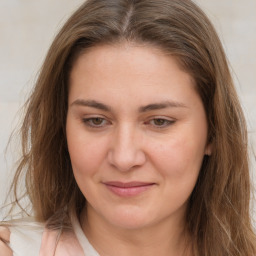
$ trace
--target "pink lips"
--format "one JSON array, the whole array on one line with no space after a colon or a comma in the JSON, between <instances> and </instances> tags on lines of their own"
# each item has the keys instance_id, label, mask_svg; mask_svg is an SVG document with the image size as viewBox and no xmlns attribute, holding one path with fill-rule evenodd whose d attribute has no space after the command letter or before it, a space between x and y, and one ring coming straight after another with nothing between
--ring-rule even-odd
<instances>
[{"instance_id":1,"label":"pink lips","mask_svg":"<svg viewBox=\"0 0 256 256\"><path fill-rule=\"evenodd\" d=\"M147 190L151 188L156 184L154 183L136 182L138 181L124 183L122 182L115 181L111 181L109 182L105 182L103 183L110 191L119 196L125 197L129 197L138 195Z\"/></svg>"}]
</instances>

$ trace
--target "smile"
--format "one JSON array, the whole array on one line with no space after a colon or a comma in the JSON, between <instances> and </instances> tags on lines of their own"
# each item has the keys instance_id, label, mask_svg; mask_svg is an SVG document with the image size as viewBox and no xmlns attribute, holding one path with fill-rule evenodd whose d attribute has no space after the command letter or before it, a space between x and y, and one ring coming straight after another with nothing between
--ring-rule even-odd
<instances>
[{"instance_id":1,"label":"smile","mask_svg":"<svg viewBox=\"0 0 256 256\"><path fill-rule=\"evenodd\" d=\"M129 197L136 196L148 190L154 186L155 185L157 185L154 183L136 182L129 182L125 183L116 181L112 181L110 182L104 182L103 184L113 193L119 196L124 197Z\"/></svg>"}]
</instances>

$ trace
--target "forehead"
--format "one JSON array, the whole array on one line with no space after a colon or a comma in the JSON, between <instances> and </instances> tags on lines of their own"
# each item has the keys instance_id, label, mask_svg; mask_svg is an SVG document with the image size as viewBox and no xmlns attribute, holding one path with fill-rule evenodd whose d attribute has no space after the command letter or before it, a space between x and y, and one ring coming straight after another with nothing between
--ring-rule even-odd
<instances>
[{"instance_id":1,"label":"forehead","mask_svg":"<svg viewBox=\"0 0 256 256\"><path fill-rule=\"evenodd\" d=\"M147 43L123 42L113 44L100 44L89 48L79 52L75 58L71 71L71 80L75 72L82 67L85 69L89 68L94 69L101 73L101 71L108 71L113 74L113 69L118 60L121 65L119 65L120 69L125 66L126 70L134 73L141 74L146 70L145 78L149 77L151 73L149 72L153 69L157 70L162 69L169 69L170 72L171 64L185 73L189 74L185 69L180 58L170 52L165 51L159 47ZM189 78L191 80L190 82L195 84L194 78L190 74Z\"/></svg>"},{"instance_id":2,"label":"forehead","mask_svg":"<svg viewBox=\"0 0 256 256\"><path fill-rule=\"evenodd\" d=\"M153 101L159 98L162 100L169 100L167 96L175 96L195 92L194 87L194 80L189 74L181 69L176 57L167 54L159 49L152 46L144 45L137 45L126 43L128 44L108 45L100 45L89 49L78 57L71 72L70 81L70 93L69 98L73 98L81 96L85 97L98 96L102 98L118 96L122 95L143 100L144 98Z\"/></svg>"}]
</instances>

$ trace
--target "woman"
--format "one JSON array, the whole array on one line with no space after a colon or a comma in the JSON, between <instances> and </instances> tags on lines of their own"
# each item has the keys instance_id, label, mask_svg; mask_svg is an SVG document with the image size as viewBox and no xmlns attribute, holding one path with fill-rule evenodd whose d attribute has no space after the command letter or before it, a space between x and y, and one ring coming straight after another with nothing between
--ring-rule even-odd
<instances>
[{"instance_id":1,"label":"woman","mask_svg":"<svg viewBox=\"0 0 256 256\"><path fill-rule=\"evenodd\" d=\"M246 126L221 44L213 27L203 12L192 1L164 0L117 0L103 1L89 0L74 13L56 37L49 51L34 90L27 104L27 109L22 128L22 140L23 154L12 186L18 203L17 187L22 175L26 174L26 190L32 205L34 221L13 221L2 225L1 237L3 241L1 245L6 255L58 255L187 255L245 255L252 256L256 253L255 239L249 214L250 186L248 164Z\"/></svg>"}]
</instances>

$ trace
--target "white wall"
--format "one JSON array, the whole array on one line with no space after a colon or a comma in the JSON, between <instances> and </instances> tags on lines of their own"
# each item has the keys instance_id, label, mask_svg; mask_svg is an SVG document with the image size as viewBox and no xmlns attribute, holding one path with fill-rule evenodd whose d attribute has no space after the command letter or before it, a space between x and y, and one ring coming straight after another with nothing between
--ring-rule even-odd
<instances>
[{"instance_id":1,"label":"white wall","mask_svg":"<svg viewBox=\"0 0 256 256\"><path fill-rule=\"evenodd\" d=\"M24 102L35 80L38 71L42 63L49 46L54 36L63 23L70 15L83 1L81 0L4 0L0 0L0 206L5 196L10 179L10 175L14 168L13 167L15 156L15 152L6 156L8 160L6 162L4 151L11 132L16 125L20 115L18 111Z\"/></svg>"},{"instance_id":2,"label":"white wall","mask_svg":"<svg viewBox=\"0 0 256 256\"><path fill-rule=\"evenodd\" d=\"M81 0L0 0L0 110L0 206L6 193L13 162L9 154L8 158L8 166L4 157L4 151L10 134L17 122L19 114L16 114L19 108L24 101L33 83L51 41L61 25L78 5L84 1ZM256 78L256 0L197 0L209 16L214 23L219 33L222 40L230 62L233 68L235 80L242 103L248 120L249 126L250 140L256 149L256 88L255 84Z\"/></svg>"}]
</instances>

